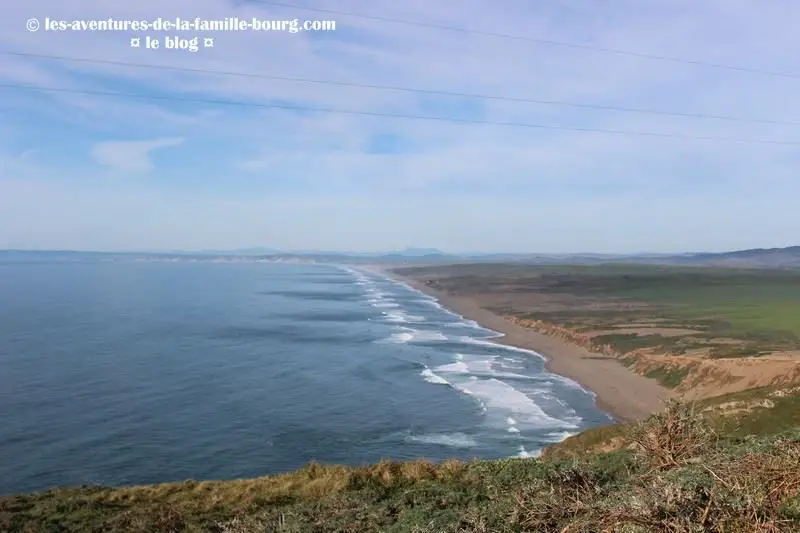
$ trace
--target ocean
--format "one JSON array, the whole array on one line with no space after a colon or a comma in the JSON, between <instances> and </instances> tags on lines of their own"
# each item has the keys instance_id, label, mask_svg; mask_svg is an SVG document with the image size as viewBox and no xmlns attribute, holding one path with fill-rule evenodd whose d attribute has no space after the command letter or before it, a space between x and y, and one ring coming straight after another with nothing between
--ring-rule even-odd
<instances>
[{"instance_id":1,"label":"ocean","mask_svg":"<svg viewBox=\"0 0 800 533\"><path fill-rule=\"evenodd\" d=\"M526 457L581 430L613 421L595 406L593 396L574 382L546 371L541 357L527 351L493 343L494 333L441 307L436 300L383 275L351 266L260 263L160 262L0 263L0 494L34 491L57 486L89 484L116 485L253 477L298 469L310 461L359 465L382 460Z\"/></svg>"}]
</instances>

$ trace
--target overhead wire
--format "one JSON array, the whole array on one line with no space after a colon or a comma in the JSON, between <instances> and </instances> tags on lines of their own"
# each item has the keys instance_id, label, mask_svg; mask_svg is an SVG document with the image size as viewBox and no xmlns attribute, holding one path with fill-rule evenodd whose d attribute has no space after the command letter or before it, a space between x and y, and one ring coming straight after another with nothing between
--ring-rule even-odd
<instances>
[{"instance_id":1,"label":"overhead wire","mask_svg":"<svg viewBox=\"0 0 800 533\"><path fill-rule=\"evenodd\" d=\"M628 136L649 137L737 143L791 146L800 146L800 141L787 141L764 139L744 139L727 137L686 135L657 132L622 130L515 122L492 121L471 119L377 112L337 108L289 105L284 104L200 98L180 96L64 88L14 84L0 84L0 89L12 89L53 93L67 93L92 96L100 96L145 99L258 108L303 112L314 112L412 120L422 120L466 124L548 130L570 131Z\"/></svg>"},{"instance_id":2,"label":"overhead wire","mask_svg":"<svg viewBox=\"0 0 800 533\"><path fill-rule=\"evenodd\" d=\"M376 15L372 15L342 10L316 7L285 2L279 2L268 0L246 0L246 3L265 5L359 18L369 20L421 27L475 35L479 35L551 46L568 48L653 60L685 64L701 67L777 77L800 79L800 74L755 68L691 59L606 47L582 43L578 43L496 32L469 28L465 28L443 24Z\"/></svg>"},{"instance_id":3,"label":"overhead wire","mask_svg":"<svg viewBox=\"0 0 800 533\"><path fill-rule=\"evenodd\" d=\"M196 74L239 77L332 86L424 94L436 96L454 97L516 103L569 107L605 111L704 119L738 122L793 126L800 126L800 121L790 121L664 110L627 107L568 101L449 91L388 85L374 84L296 77L259 73L255 73L196 68L168 65L139 63L122 61L22 52L0 51L0 55L78 63L83 63L145 69L161 70Z\"/></svg>"}]
</instances>

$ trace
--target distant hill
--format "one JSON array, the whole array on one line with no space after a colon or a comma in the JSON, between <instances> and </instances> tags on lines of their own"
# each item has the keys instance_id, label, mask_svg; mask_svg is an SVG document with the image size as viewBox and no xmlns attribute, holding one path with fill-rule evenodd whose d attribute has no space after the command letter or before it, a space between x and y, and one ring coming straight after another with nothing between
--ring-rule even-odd
<instances>
[{"instance_id":1,"label":"distant hill","mask_svg":"<svg viewBox=\"0 0 800 533\"><path fill-rule=\"evenodd\" d=\"M433 248L417 248L409 247L402 251L396 252L391 253L386 255L398 255L406 257L438 256L450 255L440 250Z\"/></svg>"},{"instance_id":2,"label":"distant hill","mask_svg":"<svg viewBox=\"0 0 800 533\"><path fill-rule=\"evenodd\" d=\"M785 248L753 249L719 253L704 253L688 254L683 256L667 258L681 264L696 264L714 266L749 267L756 268L800 268L800 246L793 246Z\"/></svg>"},{"instance_id":3,"label":"distant hill","mask_svg":"<svg viewBox=\"0 0 800 533\"><path fill-rule=\"evenodd\" d=\"M267 255L272 254L281 253L281 251L277 249L264 247L254 247L248 248L237 249L229 251L224 252L214 251L205 251L200 253L221 254L219 253L228 254L256 255Z\"/></svg>"},{"instance_id":4,"label":"distant hill","mask_svg":"<svg viewBox=\"0 0 800 533\"><path fill-rule=\"evenodd\" d=\"M453 254L432 248L409 248L395 252L357 253L322 251L303 251L283 252L269 248L247 248L228 251L166 252L118 252L0 250L0 261L10 262L63 261L219 261L241 262L256 261L349 263L364 264L375 263L416 265L479 262L511 262L533 264L580 264L625 263L756 268L800 268L800 245L785 248L751 249L719 253L649 254L624 255L602 254L517 254L513 253L463 254Z\"/></svg>"}]
</instances>

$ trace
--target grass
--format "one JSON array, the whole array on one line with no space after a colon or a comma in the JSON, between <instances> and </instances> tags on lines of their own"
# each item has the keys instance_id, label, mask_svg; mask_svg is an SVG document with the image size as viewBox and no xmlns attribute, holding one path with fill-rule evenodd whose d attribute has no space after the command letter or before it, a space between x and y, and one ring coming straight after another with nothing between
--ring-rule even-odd
<instances>
[{"instance_id":1,"label":"grass","mask_svg":"<svg viewBox=\"0 0 800 533\"><path fill-rule=\"evenodd\" d=\"M771 386L754 388L700 400L696 405L708 424L720 435L734 441L754 437L768 437L800 428L800 385L792 388ZM638 424L629 423L625 424L611 424L587 430L546 449L543 456L556 459L572 458L593 451L623 447L633 441L632 431ZM724 409L727 405L735 409Z\"/></svg>"},{"instance_id":2,"label":"grass","mask_svg":"<svg viewBox=\"0 0 800 533\"><path fill-rule=\"evenodd\" d=\"M715 407L736 402L754 407L734 414L725 416L716 411L712 411L712 422L721 433L736 437L742 437L750 435L771 435L791 427L800 427L800 387L787 394L786 388L766 387L761 387L715 397L704 401L701 405L708 407Z\"/></svg>"},{"instance_id":3,"label":"grass","mask_svg":"<svg viewBox=\"0 0 800 533\"><path fill-rule=\"evenodd\" d=\"M593 343L597 345L608 345L615 349L618 353L624 354L646 348L651 348L655 347L675 353L681 353L681 338L673 337L665 337L659 334L638 335L631 333L629 334L606 334L593 337Z\"/></svg>"},{"instance_id":4,"label":"grass","mask_svg":"<svg viewBox=\"0 0 800 533\"><path fill-rule=\"evenodd\" d=\"M733 345L718 345L711 348L707 356L714 359L745 357L757 357L769 353L768 351L762 350L751 346Z\"/></svg>"},{"instance_id":5,"label":"grass","mask_svg":"<svg viewBox=\"0 0 800 533\"><path fill-rule=\"evenodd\" d=\"M693 368L690 366L672 367L660 366L651 369L646 372L645 376L656 380L662 385L669 388L677 388L689 374Z\"/></svg>"},{"instance_id":6,"label":"grass","mask_svg":"<svg viewBox=\"0 0 800 533\"><path fill-rule=\"evenodd\" d=\"M762 339L797 340L800 334L800 272L709 268L695 268L610 265L578 268L543 268L541 280L547 291L638 301L656 305L659 310L658 317L670 319L680 324L711 324L716 326L714 333L723 336L739 337L754 333L760 335Z\"/></svg>"},{"instance_id":7,"label":"grass","mask_svg":"<svg viewBox=\"0 0 800 533\"><path fill-rule=\"evenodd\" d=\"M451 533L601 531L656 532L762 532L796 531L800 524L800 432L796 429L740 441L721 439L715 429L689 405L673 404L663 413L628 428L635 447L608 453L585 453L578 459L515 459L434 464L421 461L378 464L361 468L312 464L296 472L280 476L229 482L193 482L126 488L85 487L0 498L0 531L15 532L247 533L266 532L384 532Z\"/></svg>"},{"instance_id":8,"label":"grass","mask_svg":"<svg viewBox=\"0 0 800 533\"><path fill-rule=\"evenodd\" d=\"M518 265L469 265L432 268L419 272L424 275L437 277L437 283L446 290L462 294L491 294L504 297L501 313L522 318L538 320L583 332L606 330L635 322L658 322L659 326L695 330L697 333L678 336L608 334L595 339L597 343L610 345L622 353L642 348L653 348L669 353L682 354L693 349L711 349L710 357L723 358L759 356L774 352L800 349L800 270L766 270L613 264L609 265L568 265L546 266ZM740 347L731 347L731 340L738 341Z\"/></svg>"},{"instance_id":9,"label":"grass","mask_svg":"<svg viewBox=\"0 0 800 533\"><path fill-rule=\"evenodd\" d=\"M677 388L683 381L695 368L695 363L681 365L659 365L648 369L644 375L649 378L657 380L663 386L669 388ZM637 356L623 356L617 360L626 367L633 367L638 361Z\"/></svg>"}]
</instances>

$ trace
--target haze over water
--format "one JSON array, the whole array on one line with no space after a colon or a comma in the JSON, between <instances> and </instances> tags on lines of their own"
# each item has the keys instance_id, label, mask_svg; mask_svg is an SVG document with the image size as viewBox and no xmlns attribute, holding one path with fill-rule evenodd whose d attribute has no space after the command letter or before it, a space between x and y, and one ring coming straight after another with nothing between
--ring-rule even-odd
<instances>
[{"instance_id":1,"label":"haze over water","mask_svg":"<svg viewBox=\"0 0 800 533\"><path fill-rule=\"evenodd\" d=\"M296 469L311 461L358 464L387 459L495 458L531 455L568 435L612 420L594 406L593 397L573 382L544 371L542 359L529 352L491 343L493 333L441 308L435 300L379 274L353 268L323 265L178 263L41 263L0 265L0 493L32 491L59 485L152 483L190 479L225 479L256 476Z\"/></svg>"}]
</instances>

